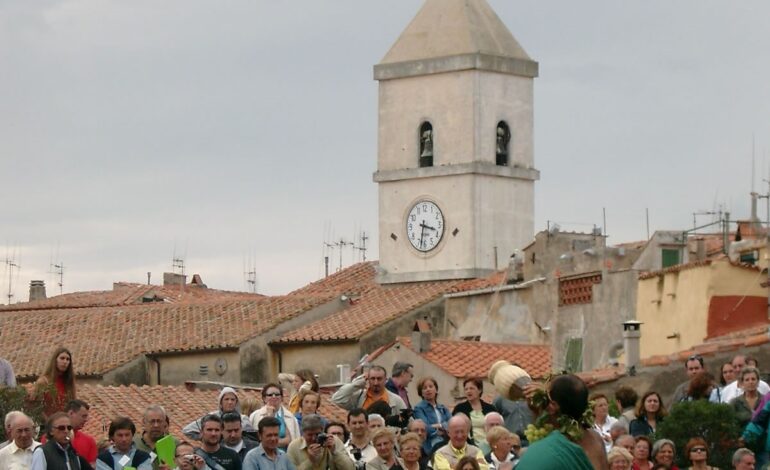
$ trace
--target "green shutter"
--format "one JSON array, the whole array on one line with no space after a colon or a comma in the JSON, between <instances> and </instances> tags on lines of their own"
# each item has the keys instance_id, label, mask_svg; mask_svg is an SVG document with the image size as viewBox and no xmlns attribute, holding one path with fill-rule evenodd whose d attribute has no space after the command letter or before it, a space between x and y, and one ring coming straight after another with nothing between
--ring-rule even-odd
<instances>
[{"instance_id":1,"label":"green shutter","mask_svg":"<svg viewBox=\"0 0 770 470\"><path fill-rule=\"evenodd\" d=\"M672 266L680 264L680 249L667 249L663 248L662 251L662 268L666 268Z\"/></svg>"},{"instance_id":2,"label":"green shutter","mask_svg":"<svg viewBox=\"0 0 770 470\"><path fill-rule=\"evenodd\" d=\"M570 338L567 342L565 364L567 370L571 372L578 372L582 370L582 352L583 338Z\"/></svg>"}]
</instances>

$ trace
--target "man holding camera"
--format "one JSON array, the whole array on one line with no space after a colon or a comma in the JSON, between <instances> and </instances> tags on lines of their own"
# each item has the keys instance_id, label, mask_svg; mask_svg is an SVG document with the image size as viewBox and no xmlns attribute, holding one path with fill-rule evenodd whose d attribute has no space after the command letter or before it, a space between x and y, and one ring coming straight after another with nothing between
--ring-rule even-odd
<instances>
[{"instance_id":1,"label":"man holding camera","mask_svg":"<svg viewBox=\"0 0 770 470\"><path fill-rule=\"evenodd\" d=\"M376 448L370 443L368 424L368 417L366 411L360 408L355 408L348 413L347 421L350 434L349 440L344 444L350 458L355 462L357 468L363 468L366 464L377 456Z\"/></svg>"},{"instance_id":2,"label":"man holding camera","mask_svg":"<svg viewBox=\"0 0 770 470\"><path fill-rule=\"evenodd\" d=\"M374 365L364 374L356 378L350 383L342 385L333 395L331 399L333 403L347 410L351 410L355 408L361 408L366 409L370 406L379 401L383 401L389 404L391 408L391 415L396 416L403 410L407 408L406 405L400 396L388 390L385 386L387 374L386 370L381 366Z\"/></svg>"},{"instance_id":3,"label":"man holding camera","mask_svg":"<svg viewBox=\"0 0 770 470\"><path fill-rule=\"evenodd\" d=\"M302 437L292 441L287 450L287 454L291 463L299 470L356 470L353 462L349 457L342 442L334 436L323 433L323 425L321 419L318 415L309 415L302 418Z\"/></svg>"}]
</instances>

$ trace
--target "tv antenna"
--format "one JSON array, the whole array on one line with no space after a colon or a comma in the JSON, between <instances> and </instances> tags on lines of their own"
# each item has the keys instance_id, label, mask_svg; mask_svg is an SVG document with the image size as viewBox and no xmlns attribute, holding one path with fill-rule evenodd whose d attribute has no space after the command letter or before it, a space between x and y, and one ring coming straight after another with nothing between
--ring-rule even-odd
<instances>
[{"instance_id":1,"label":"tv antenna","mask_svg":"<svg viewBox=\"0 0 770 470\"><path fill-rule=\"evenodd\" d=\"M247 291L253 294L257 294L258 281L256 269L256 260L249 253L248 269L246 265L246 261L244 258L244 271L243 273Z\"/></svg>"},{"instance_id":2,"label":"tv antenna","mask_svg":"<svg viewBox=\"0 0 770 470\"><path fill-rule=\"evenodd\" d=\"M326 246L332 250L337 249L339 250L339 266L337 271L342 271L342 258L343 250L345 246L352 246L355 244L352 242L348 242L343 239L345 238L340 237L339 241L329 243L325 242L325 246Z\"/></svg>"},{"instance_id":3,"label":"tv antenna","mask_svg":"<svg viewBox=\"0 0 770 470\"><path fill-rule=\"evenodd\" d=\"M55 275L56 279L56 283L59 288L59 294L62 295L63 293L63 278L65 267L63 262L59 261L58 263L51 263L50 268L52 269L48 273Z\"/></svg>"},{"instance_id":4,"label":"tv antenna","mask_svg":"<svg viewBox=\"0 0 770 470\"><path fill-rule=\"evenodd\" d=\"M366 254L367 248L366 243L370 238L365 231L362 231L359 237L360 245L356 246L354 244L353 249L358 250L363 262L366 262Z\"/></svg>"},{"instance_id":5,"label":"tv antenna","mask_svg":"<svg viewBox=\"0 0 770 470\"><path fill-rule=\"evenodd\" d=\"M8 305L11 305L14 296L13 289L14 270L16 271L17 281L18 283L18 278L21 267L20 262L16 262L16 251L14 248L13 256L9 258L7 254L4 262L6 266L6 270L8 273L8 290L6 296L8 300Z\"/></svg>"}]
</instances>

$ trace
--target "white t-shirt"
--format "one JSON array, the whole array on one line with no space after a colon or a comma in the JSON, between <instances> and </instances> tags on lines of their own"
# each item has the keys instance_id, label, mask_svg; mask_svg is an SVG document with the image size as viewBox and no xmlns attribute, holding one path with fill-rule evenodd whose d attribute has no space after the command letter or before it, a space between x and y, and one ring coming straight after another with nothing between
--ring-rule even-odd
<instances>
[{"instance_id":1,"label":"white t-shirt","mask_svg":"<svg viewBox=\"0 0 770 470\"><path fill-rule=\"evenodd\" d=\"M618 420L613 417L608 415L605 421L604 425L599 425L598 423L594 423L593 429L597 431L601 435L604 444L606 452L610 451L613 445L613 441L610 437L610 432L611 426Z\"/></svg>"},{"instance_id":2,"label":"white t-shirt","mask_svg":"<svg viewBox=\"0 0 770 470\"><path fill-rule=\"evenodd\" d=\"M738 388L738 381L736 380L727 385L722 389L721 394L721 403L729 403L732 399L743 395L743 390L740 388ZM770 392L770 386L764 381L760 379L758 387L758 392L760 395L764 395Z\"/></svg>"}]
</instances>

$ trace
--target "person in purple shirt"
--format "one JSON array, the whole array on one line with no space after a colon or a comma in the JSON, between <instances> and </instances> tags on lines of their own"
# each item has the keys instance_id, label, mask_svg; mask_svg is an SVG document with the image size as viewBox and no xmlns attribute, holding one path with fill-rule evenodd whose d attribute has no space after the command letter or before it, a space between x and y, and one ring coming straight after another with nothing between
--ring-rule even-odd
<instances>
[{"instance_id":1,"label":"person in purple shirt","mask_svg":"<svg viewBox=\"0 0 770 470\"><path fill-rule=\"evenodd\" d=\"M413 365L408 363L399 361L393 364L391 377L386 383L386 388L393 393L399 395L406 405L407 409L412 409L409 399L407 388L413 377Z\"/></svg>"}]
</instances>

